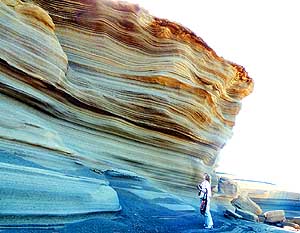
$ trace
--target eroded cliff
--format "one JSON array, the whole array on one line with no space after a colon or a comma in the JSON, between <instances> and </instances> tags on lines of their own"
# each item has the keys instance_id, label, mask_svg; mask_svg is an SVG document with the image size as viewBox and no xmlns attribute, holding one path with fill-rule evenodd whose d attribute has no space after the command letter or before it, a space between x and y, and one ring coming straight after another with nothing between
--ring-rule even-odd
<instances>
[{"instance_id":1,"label":"eroded cliff","mask_svg":"<svg viewBox=\"0 0 300 233\"><path fill-rule=\"evenodd\" d=\"M101 0L87 0L67 1L39 0L22 2L18 0L1 0L0 5L0 149L7 154L7 159L1 160L1 189L7 185L2 177L7 176L22 205L22 191L33 189L42 189L50 195L62 194L62 202L73 192L74 204L78 198L85 203L97 203L102 198L95 194L106 193L106 206L98 207L98 210L119 210L117 197L114 192L104 180L87 180L77 175L71 176L67 171L77 170L78 163L97 170L122 169L131 171L166 186L193 187L203 172L213 172L219 152L232 134L235 118L241 108L241 100L253 90L253 82L243 67L219 57L203 40L181 25L154 17L138 6L121 2ZM56 207L45 204L48 199L41 199L39 212ZM30 165L24 162L13 163L12 157L15 152L22 160L31 161ZM85 208L80 212L93 212L97 210L91 206L83 204ZM53 186L66 184L64 191L48 188ZM70 203L69 212L74 213L79 210ZM8 213L16 207L5 208Z\"/></svg>"}]
</instances>

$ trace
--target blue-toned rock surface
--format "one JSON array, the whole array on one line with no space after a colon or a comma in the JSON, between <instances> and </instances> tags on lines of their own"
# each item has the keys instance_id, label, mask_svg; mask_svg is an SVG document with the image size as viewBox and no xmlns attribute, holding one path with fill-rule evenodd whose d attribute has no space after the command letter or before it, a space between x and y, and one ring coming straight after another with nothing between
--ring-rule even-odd
<instances>
[{"instance_id":1,"label":"blue-toned rock surface","mask_svg":"<svg viewBox=\"0 0 300 233\"><path fill-rule=\"evenodd\" d=\"M218 55L199 37L181 25L154 17L138 6L122 2L102 0L35 1L0 0L0 201L1 226L14 228L20 226L36 229L40 226L45 230L78 232L86 230L85 225L97 230L102 227L104 231L165 232L177 230L181 232L194 232L199 226L198 199L193 197L195 184L199 182L205 171L213 176L213 185L217 185L215 171L220 151L231 136L236 116L240 111L242 99L253 91L253 82L243 67L226 60ZM232 227L221 217L215 225L224 231L231 231Z\"/></svg>"},{"instance_id":2,"label":"blue-toned rock surface","mask_svg":"<svg viewBox=\"0 0 300 233\"><path fill-rule=\"evenodd\" d=\"M15 144L16 149L11 149L13 146L2 141L0 144L0 153L1 157L0 168L0 199L1 197L0 207L1 215L31 216L34 215L65 215L86 213L119 211L121 209L117 193L113 188L109 186L109 182L102 176L98 176L92 177L89 171L81 165L77 164L71 159L59 156L55 153L40 149L22 145Z\"/></svg>"}]
</instances>

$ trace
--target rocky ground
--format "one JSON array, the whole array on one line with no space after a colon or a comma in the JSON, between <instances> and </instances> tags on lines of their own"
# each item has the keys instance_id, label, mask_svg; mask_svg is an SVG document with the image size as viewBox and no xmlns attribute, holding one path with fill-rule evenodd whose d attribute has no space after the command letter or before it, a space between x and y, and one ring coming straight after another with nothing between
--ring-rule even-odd
<instances>
[{"instance_id":1,"label":"rocky ground","mask_svg":"<svg viewBox=\"0 0 300 233\"><path fill-rule=\"evenodd\" d=\"M140 233L171 232L192 233L209 231L203 228L203 218L198 211L198 203L197 194L195 191L195 197L185 197L164 192L142 178L133 175L129 173L115 172L107 171L101 174L83 167L80 174L89 177L105 176L113 189L117 191L122 210L114 213L95 213L83 215L63 216L2 216L0 222L0 232L22 232L27 233L31 232L35 233L40 232L112 232L116 233L131 232ZM215 201L212 207L212 213L215 224L213 229L208 232L286 232L282 229L261 223L255 223L243 220L229 220L223 216L223 208L221 204Z\"/></svg>"}]
</instances>

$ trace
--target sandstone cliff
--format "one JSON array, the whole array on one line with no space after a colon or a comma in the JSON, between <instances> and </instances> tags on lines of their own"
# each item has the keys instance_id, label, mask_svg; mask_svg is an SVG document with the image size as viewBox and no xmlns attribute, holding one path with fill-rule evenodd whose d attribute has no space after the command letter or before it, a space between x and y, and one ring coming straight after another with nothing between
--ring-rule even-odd
<instances>
[{"instance_id":1,"label":"sandstone cliff","mask_svg":"<svg viewBox=\"0 0 300 233\"><path fill-rule=\"evenodd\" d=\"M138 6L120 2L101 0L47 0L23 1L17 0L0 0L0 151L8 156L0 158L1 174L0 189L12 185L11 191L18 197L20 207L26 198L20 194L33 189L44 191L47 195L40 195L36 197L41 203L36 213L42 213L46 209L56 211L56 207L47 204L47 196L61 195L60 201L66 201L70 192L74 202L80 198L85 208L77 210L70 200L68 211L72 213L120 209L114 190L104 180L85 179L77 175L69 177L79 164L102 171L113 169L122 169L136 172L137 174L166 186L194 187L203 172L213 173L219 152L232 134L235 118L241 107L241 100L253 90L253 82L243 67L219 57L203 40L181 25L151 16L148 12ZM88 205L100 201L108 204L96 209ZM11 215L16 206L9 206L4 210ZM50 187L64 185L64 190ZM2 191L3 196L9 200L9 194ZM106 193L106 197L98 197L98 193ZM15 155L23 161L16 162ZM6 176L8 183L2 178Z\"/></svg>"}]
</instances>

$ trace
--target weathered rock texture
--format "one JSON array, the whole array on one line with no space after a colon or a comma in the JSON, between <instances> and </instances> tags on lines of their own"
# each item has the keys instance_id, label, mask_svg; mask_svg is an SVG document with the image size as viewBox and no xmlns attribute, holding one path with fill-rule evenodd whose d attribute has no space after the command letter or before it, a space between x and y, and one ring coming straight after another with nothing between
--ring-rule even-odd
<instances>
[{"instance_id":1,"label":"weathered rock texture","mask_svg":"<svg viewBox=\"0 0 300 233\"><path fill-rule=\"evenodd\" d=\"M281 222L285 220L285 212L282 210L277 210L273 211L268 211L264 213L266 223L267 222L272 223Z\"/></svg>"},{"instance_id":2,"label":"weathered rock texture","mask_svg":"<svg viewBox=\"0 0 300 233\"><path fill-rule=\"evenodd\" d=\"M237 182L234 181L234 180L224 177L220 177L218 183L218 195L220 196L222 195L226 197L231 197L236 198L239 193L239 188Z\"/></svg>"},{"instance_id":3,"label":"weathered rock texture","mask_svg":"<svg viewBox=\"0 0 300 233\"><path fill-rule=\"evenodd\" d=\"M0 0L0 137L8 153L12 153L18 145L22 145L23 151L37 149L33 156L36 163L41 163L47 150L57 156L57 163L53 162L48 168L57 170L62 173L70 163L62 164L60 159L64 157L96 169L103 170L117 168L136 172L137 174L169 186L188 187L197 183L203 172L211 172L215 169L218 153L231 136L235 118L241 108L241 100L252 91L253 85L244 68L220 57L200 38L187 29L175 23L153 17L136 5L102 0L85 0L69 1L39 0L22 2L18 0ZM28 170L28 174L25 166L14 167L9 161L1 164L1 173L5 168L11 181L24 171L26 182L37 175L37 182L47 186L43 180L49 177L55 182L59 176L45 171L45 176L41 177L42 170ZM74 185L83 181L64 178L59 182L70 182ZM92 192L98 192L92 181L87 181ZM118 208L117 202L114 198L112 210ZM14 183L21 192L23 188L22 184Z\"/></svg>"},{"instance_id":4,"label":"weathered rock texture","mask_svg":"<svg viewBox=\"0 0 300 233\"><path fill-rule=\"evenodd\" d=\"M232 205L233 205L238 208L241 209L251 212L257 215L258 215L262 214L262 210L259 205L258 205L252 200L247 196L239 195L239 196L231 201Z\"/></svg>"}]
</instances>

